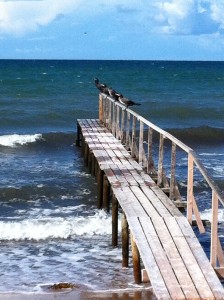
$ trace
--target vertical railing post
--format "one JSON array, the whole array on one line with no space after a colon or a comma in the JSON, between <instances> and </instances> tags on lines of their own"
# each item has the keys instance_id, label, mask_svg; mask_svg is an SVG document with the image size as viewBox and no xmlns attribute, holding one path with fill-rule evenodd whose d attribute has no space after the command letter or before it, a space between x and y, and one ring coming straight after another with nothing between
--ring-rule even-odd
<instances>
[{"instance_id":1,"label":"vertical railing post","mask_svg":"<svg viewBox=\"0 0 224 300\"><path fill-rule=\"evenodd\" d=\"M108 117L108 125L109 123L108 127L111 132L112 130L112 103L109 99Z\"/></svg>"},{"instance_id":2,"label":"vertical railing post","mask_svg":"<svg viewBox=\"0 0 224 300\"><path fill-rule=\"evenodd\" d=\"M99 94L99 119L102 123L103 119L103 98L102 94Z\"/></svg>"},{"instance_id":3,"label":"vertical railing post","mask_svg":"<svg viewBox=\"0 0 224 300\"><path fill-rule=\"evenodd\" d=\"M163 161L164 145L164 138L163 134L160 134L159 150L159 154L158 169L158 178L157 185L160 186L161 186L162 182L163 174Z\"/></svg>"},{"instance_id":4,"label":"vertical railing post","mask_svg":"<svg viewBox=\"0 0 224 300\"><path fill-rule=\"evenodd\" d=\"M126 149L129 150L130 146L130 112L127 112L126 125L126 140L125 145L126 143Z\"/></svg>"},{"instance_id":5,"label":"vertical railing post","mask_svg":"<svg viewBox=\"0 0 224 300\"><path fill-rule=\"evenodd\" d=\"M213 190L212 192L212 214L211 233L211 243L210 258L210 262L213 267L216 267L217 261L217 254L218 236L218 199L217 195Z\"/></svg>"},{"instance_id":6,"label":"vertical railing post","mask_svg":"<svg viewBox=\"0 0 224 300\"><path fill-rule=\"evenodd\" d=\"M144 136L143 138L144 130L144 125L143 121L140 121L140 125L139 140L139 155L138 160L139 164L142 164L143 162L143 146Z\"/></svg>"},{"instance_id":7,"label":"vertical railing post","mask_svg":"<svg viewBox=\"0 0 224 300\"><path fill-rule=\"evenodd\" d=\"M106 98L104 98L103 101L103 121L102 119L104 126L106 122Z\"/></svg>"},{"instance_id":8,"label":"vertical railing post","mask_svg":"<svg viewBox=\"0 0 224 300\"><path fill-rule=\"evenodd\" d=\"M122 109L121 124L121 129L120 138L122 143L125 143L125 140L124 142L125 138L124 136L125 128L125 111L126 110Z\"/></svg>"},{"instance_id":9,"label":"vertical railing post","mask_svg":"<svg viewBox=\"0 0 224 300\"><path fill-rule=\"evenodd\" d=\"M112 107L112 133L115 137L116 131L116 109L115 102L113 102Z\"/></svg>"},{"instance_id":10,"label":"vertical railing post","mask_svg":"<svg viewBox=\"0 0 224 300\"><path fill-rule=\"evenodd\" d=\"M187 191L187 218L190 224L192 224L192 220L193 206L193 179L194 173L194 162L193 157L191 152L189 152L188 157L188 174Z\"/></svg>"},{"instance_id":11,"label":"vertical railing post","mask_svg":"<svg viewBox=\"0 0 224 300\"><path fill-rule=\"evenodd\" d=\"M153 157L152 144L153 129L150 126L148 129L148 150L147 148L148 155L148 159L147 172L150 174L152 174L154 167Z\"/></svg>"},{"instance_id":12,"label":"vertical railing post","mask_svg":"<svg viewBox=\"0 0 224 300\"><path fill-rule=\"evenodd\" d=\"M136 139L136 118L137 117L133 116L132 123L132 134L131 149L131 156L134 157L135 157L135 153Z\"/></svg>"},{"instance_id":13,"label":"vertical railing post","mask_svg":"<svg viewBox=\"0 0 224 300\"><path fill-rule=\"evenodd\" d=\"M116 138L119 139L120 137L120 108L117 104L116 109Z\"/></svg>"},{"instance_id":14,"label":"vertical railing post","mask_svg":"<svg viewBox=\"0 0 224 300\"><path fill-rule=\"evenodd\" d=\"M170 195L169 195L171 200L174 200L175 198L175 175L176 159L176 145L173 141L172 143L171 162L171 168L170 185Z\"/></svg>"}]
</instances>

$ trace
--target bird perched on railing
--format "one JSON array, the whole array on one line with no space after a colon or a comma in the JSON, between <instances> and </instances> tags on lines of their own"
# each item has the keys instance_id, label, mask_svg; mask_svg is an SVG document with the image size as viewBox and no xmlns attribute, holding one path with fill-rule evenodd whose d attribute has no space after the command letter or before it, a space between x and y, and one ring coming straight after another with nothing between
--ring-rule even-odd
<instances>
[{"instance_id":1,"label":"bird perched on railing","mask_svg":"<svg viewBox=\"0 0 224 300\"><path fill-rule=\"evenodd\" d=\"M138 105L138 106L142 104L138 103L137 103L133 101L123 97L122 93L118 98L119 102L124 105L128 108L129 106Z\"/></svg>"},{"instance_id":2,"label":"bird perched on railing","mask_svg":"<svg viewBox=\"0 0 224 300\"><path fill-rule=\"evenodd\" d=\"M109 91L109 95L116 101L118 101L120 96L122 95L110 87L108 90Z\"/></svg>"},{"instance_id":3,"label":"bird perched on railing","mask_svg":"<svg viewBox=\"0 0 224 300\"><path fill-rule=\"evenodd\" d=\"M95 85L98 89L99 89L101 93L103 93L107 95L109 95L108 86L106 84L100 83L98 78L96 78L94 79Z\"/></svg>"}]
</instances>

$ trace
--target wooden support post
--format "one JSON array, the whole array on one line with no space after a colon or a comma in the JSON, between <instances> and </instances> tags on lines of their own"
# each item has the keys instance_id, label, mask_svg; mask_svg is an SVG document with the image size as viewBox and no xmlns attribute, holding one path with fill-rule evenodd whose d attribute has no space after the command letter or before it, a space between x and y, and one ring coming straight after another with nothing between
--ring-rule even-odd
<instances>
[{"instance_id":1,"label":"wooden support post","mask_svg":"<svg viewBox=\"0 0 224 300\"><path fill-rule=\"evenodd\" d=\"M83 157L84 157L84 153L85 149L84 144L85 146L85 141L83 137L83 134L82 136L82 143L81 152Z\"/></svg>"},{"instance_id":2,"label":"wooden support post","mask_svg":"<svg viewBox=\"0 0 224 300\"><path fill-rule=\"evenodd\" d=\"M106 175L103 175L103 207L108 213L110 209L110 185Z\"/></svg>"},{"instance_id":3,"label":"wooden support post","mask_svg":"<svg viewBox=\"0 0 224 300\"><path fill-rule=\"evenodd\" d=\"M95 161L95 168L94 166L95 173L95 177L97 183L97 177L99 169L100 169L97 159L93 160Z\"/></svg>"},{"instance_id":4,"label":"wooden support post","mask_svg":"<svg viewBox=\"0 0 224 300\"><path fill-rule=\"evenodd\" d=\"M89 149L88 154L88 169L90 174L91 174L93 161L92 151Z\"/></svg>"},{"instance_id":5,"label":"wooden support post","mask_svg":"<svg viewBox=\"0 0 224 300\"><path fill-rule=\"evenodd\" d=\"M87 143L84 143L84 160L85 166L88 166L89 150L89 148Z\"/></svg>"},{"instance_id":6,"label":"wooden support post","mask_svg":"<svg viewBox=\"0 0 224 300\"><path fill-rule=\"evenodd\" d=\"M95 169L96 161L95 157L93 153L91 153L92 159L91 158L92 163L91 168L91 175L94 176L95 176L96 172L95 174Z\"/></svg>"},{"instance_id":7,"label":"wooden support post","mask_svg":"<svg viewBox=\"0 0 224 300\"><path fill-rule=\"evenodd\" d=\"M103 121L103 98L102 94L99 94L99 119L102 123Z\"/></svg>"},{"instance_id":8,"label":"wooden support post","mask_svg":"<svg viewBox=\"0 0 224 300\"><path fill-rule=\"evenodd\" d=\"M76 142L76 146L80 147L81 145L81 128L78 122L77 123L77 135Z\"/></svg>"},{"instance_id":9,"label":"wooden support post","mask_svg":"<svg viewBox=\"0 0 224 300\"><path fill-rule=\"evenodd\" d=\"M163 134L160 134L159 152L158 171L158 178L157 185L160 187L162 185L163 177L163 161L164 145L164 138Z\"/></svg>"},{"instance_id":10,"label":"wooden support post","mask_svg":"<svg viewBox=\"0 0 224 300\"><path fill-rule=\"evenodd\" d=\"M127 268L129 264L129 232L128 223L125 214L123 214L122 219L122 267L126 267Z\"/></svg>"},{"instance_id":11,"label":"wooden support post","mask_svg":"<svg viewBox=\"0 0 224 300\"><path fill-rule=\"evenodd\" d=\"M212 192L212 213L211 232L211 243L210 258L210 262L213 267L216 267L217 263L217 256L218 238L218 199L217 195L213 190Z\"/></svg>"},{"instance_id":12,"label":"wooden support post","mask_svg":"<svg viewBox=\"0 0 224 300\"><path fill-rule=\"evenodd\" d=\"M218 241L217 250L217 256L219 264L219 266L223 268L224 266L224 255L221 243L219 238L218 236L217 243Z\"/></svg>"},{"instance_id":13,"label":"wooden support post","mask_svg":"<svg viewBox=\"0 0 224 300\"><path fill-rule=\"evenodd\" d=\"M118 202L114 194L113 193L112 200L112 246L116 247L118 244Z\"/></svg>"},{"instance_id":14,"label":"wooden support post","mask_svg":"<svg viewBox=\"0 0 224 300\"><path fill-rule=\"evenodd\" d=\"M141 272L140 255L137 246L135 242L135 240L132 234L131 233L131 237L132 253L133 267L135 283L138 284L140 284L142 281Z\"/></svg>"},{"instance_id":15,"label":"wooden support post","mask_svg":"<svg viewBox=\"0 0 224 300\"><path fill-rule=\"evenodd\" d=\"M189 223L192 224L192 220L193 204L193 180L194 164L193 157L191 153L189 153L188 156L188 175L187 192L187 218Z\"/></svg>"},{"instance_id":16,"label":"wooden support post","mask_svg":"<svg viewBox=\"0 0 224 300\"><path fill-rule=\"evenodd\" d=\"M199 231L201 234L204 233L205 233L205 229L203 223L201 219L199 210L198 209L196 201L193 195L193 210L195 217L196 221Z\"/></svg>"},{"instance_id":17,"label":"wooden support post","mask_svg":"<svg viewBox=\"0 0 224 300\"><path fill-rule=\"evenodd\" d=\"M173 141L172 143L171 158L171 168L170 185L170 191L169 198L172 200L176 199L175 198L175 176L176 160L176 145Z\"/></svg>"},{"instance_id":18,"label":"wooden support post","mask_svg":"<svg viewBox=\"0 0 224 300\"><path fill-rule=\"evenodd\" d=\"M97 174L97 180L98 190L97 197L98 201L97 204L97 208L100 209L102 208L103 196L103 178L104 172L99 168L98 167Z\"/></svg>"}]
</instances>

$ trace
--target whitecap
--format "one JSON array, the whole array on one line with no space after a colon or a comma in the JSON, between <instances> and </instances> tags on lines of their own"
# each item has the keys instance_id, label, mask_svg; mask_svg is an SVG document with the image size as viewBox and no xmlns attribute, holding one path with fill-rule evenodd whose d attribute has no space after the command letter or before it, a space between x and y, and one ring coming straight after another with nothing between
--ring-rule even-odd
<instances>
[{"instance_id":1,"label":"whitecap","mask_svg":"<svg viewBox=\"0 0 224 300\"><path fill-rule=\"evenodd\" d=\"M8 147L15 147L20 145L24 145L30 143L37 142L35 141L43 139L41 134L25 135L11 134L13 135L6 135L0 136L0 145Z\"/></svg>"},{"instance_id":2,"label":"whitecap","mask_svg":"<svg viewBox=\"0 0 224 300\"><path fill-rule=\"evenodd\" d=\"M0 221L0 240L17 240L15 241L24 240L35 240L60 239L65 239L76 236L81 236L85 235L90 237L94 235L107 235L111 234L111 217L105 211L101 210L90 216L74 216L66 218L58 217L44 217L36 219L28 219L20 221L19 220L7 221Z\"/></svg>"}]
</instances>

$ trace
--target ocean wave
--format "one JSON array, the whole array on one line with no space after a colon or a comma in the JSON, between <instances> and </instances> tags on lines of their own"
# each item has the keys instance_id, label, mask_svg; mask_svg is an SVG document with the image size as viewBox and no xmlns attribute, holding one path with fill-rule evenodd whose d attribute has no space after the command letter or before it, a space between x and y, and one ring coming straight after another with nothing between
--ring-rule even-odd
<instances>
[{"instance_id":1,"label":"ocean wave","mask_svg":"<svg viewBox=\"0 0 224 300\"><path fill-rule=\"evenodd\" d=\"M207 126L199 126L199 127L179 128L168 129L167 131L169 132L180 140L186 143L201 143L205 144L222 143L224 142L224 128L218 128Z\"/></svg>"},{"instance_id":2,"label":"ocean wave","mask_svg":"<svg viewBox=\"0 0 224 300\"><path fill-rule=\"evenodd\" d=\"M205 220L210 220L208 221L212 222L212 209L205 209L205 210L201 212L201 218ZM218 214L218 222L223 223L224 223L224 209L222 208L223 209L219 209Z\"/></svg>"},{"instance_id":3,"label":"ocean wave","mask_svg":"<svg viewBox=\"0 0 224 300\"><path fill-rule=\"evenodd\" d=\"M96 212L93 216L78 216L65 218L59 217L46 218L34 219L28 219L20 221L13 220L0 221L0 241L7 241L14 240L18 241L25 240L33 240L40 241L38 240L59 239L67 239L76 236L82 236L84 235L90 237L94 235L107 235L111 234L111 217L105 211L101 210Z\"/></svg>"},{"instance_id":4,"label":"ocean wave","mask_svg":"<svg viewBox=\"0 0 224 300\"><path fill-rule=\"evenodd\" d=\"M33 146L37 145L35 144L48 146L50 147L52 146L54 147L58 144L62 145L60 146L66 145L70 145L74 143L75 141L75 131L74 133L54 132L51 132L47 133L25 134L0 135L0 147L6 147L13 148L27 146L25 147Z\"/></svg>"},{"instance_id":5,"label":"ocean wave","mask_svg":"<svg viewBox=\"0 0 224 300\"><path fill-rule=\"evenodd\" d=\"M0 136L0 145L6 147L15 147L25 145L36 142L37 140L41 140L43 139L42 134L25 135L13 134L11 135L4 135Z\"/></svg>"}]
</instances>

